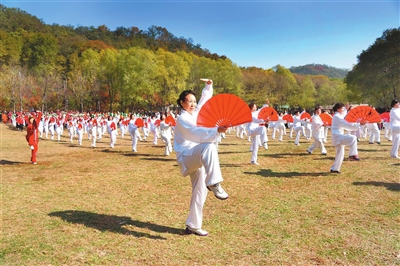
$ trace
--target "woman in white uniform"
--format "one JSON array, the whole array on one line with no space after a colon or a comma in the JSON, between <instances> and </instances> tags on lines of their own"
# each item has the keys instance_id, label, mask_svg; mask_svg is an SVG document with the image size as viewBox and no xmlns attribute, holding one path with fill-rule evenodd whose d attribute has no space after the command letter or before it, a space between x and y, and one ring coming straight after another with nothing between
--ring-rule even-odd
<instances>
[{"instance_id":1,"label":"woman in white uniform","mask_svg":"<svg viewBox=\"0 0 400 266\"><path fill-rule=\"evenodd\" d=\"M207 128L197 126L197 115L203 104L212 97L213 93L212 81L208 80L206 85L202 92L202 96L197 106L195 94L192 90L185 90L180 95L177 103L183 110L177 119L174 134L174 149L176 153L176 158L180 167L180 171L183 176L191 176L192 192L189 215L186 221L186 233L202 236L208 235L208 232L202 229L203 208L207 195L207 189L211 190L217 198L223 200L228 198L228 195L220 185L223 180L217 151L215 143L218 137L219 133L225 132L228 128L222 127Z\"/></svg>"},{"instance_id":2,"label":"woman in white uniform","mask_svg":"<svg viewBox=\"0 0 400 266\"><path fill-rule=\"evenodd\" d=\"M335 146L336 154L334 163L331 168L330 173L340 173L340 169L344 158L345 152L345 146L349 146L349 159L352 160L359 161L357 143L357 137L349 134L345 134L344 131L345 130L355 131L359 129L360 125L365 125L365 122L357 123L349 123L344 119L347 113L347 109L343 103L336 103L333 108L334 114L332 121L331 132L332 130L332 145Z\"/></svg>"},{"instance_id":3,"label":"woman in white uniform","mask_svg":"<svg viewBox=\"0 0 400 266\"><path fill-rule=\"evenodd\" d=\"M165 122L166 115L165 114L161 114L160 121L161 119L160 126L160 133L162 141L165 143L165 150L164 154L165 156L169 156L172 151L172 147L171 140L172 136L171 129L171 123L166 124L168 123Z\"/></svg>"},{"instance_id":4,"label":"woman in white uniform","mask_svg":"<svg viewBox=\"0 0 400 266\"><path fill-rule=\"evenodd\" d=\"M392 108L390 112L390 128L392 136L392 148L390 154L392 158L399 158L398 153L400 142L400 114L399 101L395 100L394 99L391 103Z\"/></svg>"},{"instance_id":5,"label":"woman in white uniform","mask_svg":"<svg viewBox=\"0 0 400 266\"><path fill-rule=\"evenodd\" d=\"M300 117L300 113L299 111L295 111L293 117L293 129L296 134L295 145L300 145L299 140L300 142L300 136L303 135L304 137L305 133L304 126L302 125L302 121Z\"/></svg>"},{"instance_id":6,"label":"woman in white uniform","mask_svg":"<svg viewBox=\"0 0 400 266\"><path fill-rule=\"evenodd\" d=\"M319 148L321 149L321 153L322 155L326 155L327 153L326 149L325 149L323 141L324 137L324 124L322 120L319 115L321 114L321 109L322 108L319 107L315 108L314 116L313 114L312 118L312 136L314 141L312 145L307 149L307 151L310 155L315 149Z\"/></svg>"},{"instance_id":7,"label":"woman in white uniform","mask_svg":"<svg viewBox=\"0 0 400 266\"><path fill-rule=\"evenodd\" d=\"M266 121L262 119L258 119L258 114L257 107L255 103L251 103L250 102L249 107L252 112L252 122L247 123L247 130L249 138L251 137L251 141L252 141L250 149L252 152L250 163L256 165L260 165L257 161L258 155L258 149L261 143L263 145L265 149L269 149L267 144L268 138L266 133L266 129L265 125ZM262 124L261 126L259 125Z\"/></svg>"}]
</instances>

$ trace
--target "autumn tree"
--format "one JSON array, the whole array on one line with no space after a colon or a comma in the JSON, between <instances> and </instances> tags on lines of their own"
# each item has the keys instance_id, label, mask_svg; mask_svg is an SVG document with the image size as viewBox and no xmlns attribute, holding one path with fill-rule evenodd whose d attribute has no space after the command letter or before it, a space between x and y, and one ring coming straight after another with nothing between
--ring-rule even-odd
<instances>
[{"instance_id":1,"label":"autumn tree","mask_svg":"<svg viewBox=\"0 0 400 266\"><path fill-rule=\"evenodd\" d=\"M156 81L158 77L158 68L156 56L152 51L140 48L131 48L127 50L121 50L121 58L120 63L124 70L124 85L121 92L121 98L122 110L129 111L140 108L146 108L152 104L152 99L155 93Z\"/></svg>"},{"instance_id":2,"label":"autumn tree","mask_svg":"<svg viewBox=\"0 0 400 266\"><path fill-rule=\"evenodd\" d=\"M242 70L242 81L244 94L243 98L246 102L251 103L249 102L254 102L259 104L264 103L266 98L274 98L273 100L275 103L277 99L272 94L272 76L270 71L260 68L250 67Z\"/></svg>"},{"instance_id":3,"label":"autumn tree","mask_svg":"<svg viewBox=\"0 0 400 266\"><path fill-rule=\"evenodd\" d=\"M400 28L389 29L384 31L382 36L377 38L375 42L357 57L358 62L348 74L345 80L348 89L351 93L352 100L361 101L375 106L379 106L383 107L388 105L391 100L399 97L400 93L400 64L399 60L400 56Z\"/></svg>"},{"instance_id":4,"label":"autumn tree","mask_svg":"<svg viewBox=\"0 0 400 266\"><path fill-rule=\"evenodd\" d=\"M301 93L298 85L292 73L287 69L282 66L278 65L275 68L276 75L274 76L275 80L275 85L274 92L276 96L277 94L278 102L282 105L287 105L293 108L297 108L301 107L300 105L300 101L299 97Z\"/></svg>"},{"instance_id":5,"label":"autumn tree","mask_svg":"<svg viewBox=\"0 0 400 266\"><path fill-rule=\"evenodd\" d=\"M112 49L105 49L100 52L100 69L99 73L102 81L102 85L104 89L107 93L107 98L109 105L109 111L112 112L114 111L114 104L117 98L120 87L122 81L122 77L123 73L119 72L118 65L118 59L119 51Z\"/></svg>"},{"instance_id":6,"label":"autumn tree","mask_svg":"<svg viewBox=\"0 0 400 266\"><path fill-rule=\"evenodd\" d=\"M314 85L312 81L309 76L306 76L305 78L300 85L300 94L298 95L299 101L299 105L304 108L307 109L311 109L316 106L315 105L316 101L315 101L317 93Z\"/></svg>"},{"instance_id":7,"label":"autumn tree","mask_svg":"<svg viewBox=\"0 0 400 266\"><path fill-rule=\"evenodd\" d=\"M174 53L168 52L160 48L156 53L157 66L159 74L157 78L158 90L162 102L158 105L164 106L168 106L175 103L175 101L182 90L183 91L186 87L186 80L189 74L190 68L186 61L178 55Z\"/></svg>"}]
</instances>

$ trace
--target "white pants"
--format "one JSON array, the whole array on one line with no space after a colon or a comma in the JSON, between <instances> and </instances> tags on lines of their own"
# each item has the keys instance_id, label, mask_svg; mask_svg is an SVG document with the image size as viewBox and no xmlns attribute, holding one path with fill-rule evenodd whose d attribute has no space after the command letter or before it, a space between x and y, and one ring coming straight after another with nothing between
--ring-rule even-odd
<instances>
[{"instance_id":1,"label":"white pants","mask_svg":"<svg viewBox=\"0 0 400 266\"><path fill-rule=\"evenodd\" d=\"M190 205L190 209L188 217L185 224L191 228L198 229L202 228L203 208L208 192L207 186L210 186L223 181L217 150L214 143L201 143L193 148L193 152L191 156L183 156L183 161L191 178L192 190L192 195Z\"/></svg>"},{"instance_id":2,"label":"white pants","mask_svg":"<svg viewBox=\"0 0 400 266\"><path fill-rule=\"evenodd\" d=\"M164 136L166 135L161 135L161 139L165 142L165 150L164 155L169 156L172 151L172 149L171 138L169 137Z\"/></svg>"},{"instance_id":3,"label":"white pants","mask_svg":"<svg viewBox=\"0 0 400 266\"><path fill-rule=\"evenodd\" d=\"M140 135L139 136L139 131L136 127L136 129L134 129L130 131L129 132L131 137L132 143L132 151L137 152L137 140Z\"/></svg>"},{"instance_id":4,"label":"white pants","mask_svg":"<svg viewBox=\"0 0 400 266\"><path fill-rule=\"evenodd\" d=\"M94 147L96 146L96 141L97 127L95 126L93 126L91 130L92 144L91 146Z\"/></svg>"},{"instance_id":5,"label":"white pants","mask_svg":"<svg viewBox=\"0 0 400 266\"><path fill-rule=\"evenodd\" d=\"M257 162L258 158L258 152L259 148L260 140L259 136L255 136L257 137L253 137L252 140L250 150L252 151L251 162Z\"/></svg>"},{"instance_id":6,"label":"white pants","mask_svg":"<svg viewBox=\"0 0 400 266\"><path fill-rule=\"evenodd\" d=\"M157 145L157 139L158 141L157 133L158 135L157 130L156 128L155 130L151 130L151 131L153 134L153 144L156 145Z\"/></svg>"},{"instance_id":7,"label":"white pants","mask_svg":"<svg viewBox=\"0 0 400 266\"><path fill-rule=\"evenodd\" d=\"M252 151L251 162L257 162L258 153L259 145L262 144L263 144L268 141L268 138L266 134L266 127L264 126L260 126L254 129L250 129L248 133L249 134L248 136L252 138L252 141L250 150Z\"/></svg>"},{"instance_id":8,"label":"white pants","mask_svg":"<svg viewBox=\"0 0 400 266\"><path fill-rule=\"evenodd\" d=\"M83 133L83 129L79 130L78 128L77 132L78 136L78 144L81 145L82 145Z\"/></svg>"},{"instance_id":9,"label":"white pants","mask_svg":"<svg viewBox=\"0 0 400 266\"><path fill-rule=\"evenodd\" d=\"M315 149L320 148L321 148L321 154L326 154L327 152L325 147L323 143L323 138L315 138L314 136L314 141L312 145L308 148L308 150L311 154Z\"/></svg>"},{"instance_id":10,"label":"white pants","mask_svg":"<svg viewBox=\"0 0 400 266\"><path fill-rule=\"evenodd\" d=\"M326 126L324 129L324 137L323 141L326 143L327 142L328 132L330 128L330 126Z\"/></svg>"},{"instance_id":11,"label":"white pants","mask_svg":"<svg viewBox=\"0 0 400 266\"><path fill-rule=\"evenodd\" d=\"M70 142L72 143L73 142L73 138L75 134L75 131L73 127L70 127L68 130L70 138Z\"/></svg>"},{"instance_id":12,"label":"white pants","mask_svg":"<svg viewBox=\"0 0 400 266\"><path fill-rule=\"evenodd\" d=\"M391 157L395 157L395 159L398 155L399 148L400 142L400 134L392 134L392 148L390 153Z\"/></svg>"},{"instance_id":13,"label":"white pants","mask_svg":"<svg viewBox=\"0 0 400 266\"><path fill-rule=\"evenodd\" d=\"M286 135L286 130L285 126L276 126L276 129L279 130L279 141L282 141L283 139L283 135Z\"/></svg>"},{"instance_id":14,"label":"white pants","mask_svg":"<svg viewBox=\"0 0 400 266\"><path fill-rule=\"evenodd\" d=\"M298 145L300 140L300 136L303 135L305 135L304 128L303 126L299 126L292 129L296 132L296 135L295 144Z\"/></svg>"},{"instance_id":15,"label":"white pants","mask_svg":"<svg viewBox=\"0 0 400 266\"><path fill-rule=\"evenodd\" d=\"M340 171L341 166L344 158L345 152L345 146L349 146L349 156L352 156L357 155L358 151L357 150L357 138L353 135L341 135L337 138L339 138L339 144L335 146L336 150L336 155L334 163L331 168L331 170Z\"/></svg>"},{"instance_id":16,"label":"white pants","mask_svg":"<svg viewBox=\"0 0 400 266\"><path fill-rule=\"evenodd\" d=\"M110 136L110 147L113 148L114 148L115 143L116 145L117 134L116 130L111 130L110 134L109 132Z\"/></svg>"},{"instance_id":17,"label":"white pants","mask_svg":"<svg viewBox=\"0 0 400 266\"><path fill-rule=\"evenodd\" d=\"M379 129L374 127L373 129L370 129L370 133L371 133L369 141L371 143L376 142L380 142L380 133Z\"/></svg>"}]
</instances>

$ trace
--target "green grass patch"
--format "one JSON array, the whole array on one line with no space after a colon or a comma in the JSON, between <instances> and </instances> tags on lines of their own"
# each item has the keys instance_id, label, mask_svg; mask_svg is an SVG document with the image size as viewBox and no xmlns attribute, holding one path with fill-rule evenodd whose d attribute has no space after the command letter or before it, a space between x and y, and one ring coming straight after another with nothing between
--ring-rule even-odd
<instances>
[{"instance_id":1,"label":"green grass patch","mask_svg":"<svg viewBox=\"0 0 400 266\"><path fill-rule=\"evenodd\" d=\"M363 138L359 144L360 162L344 160L340 175L330 174L329 170L334 158L334 148L327 143L328 155L309 154L305 151L312 142L301 139L301 146L295 146L293 139L287 138L282 142L270 140L268 150L259 149L259 166L250 165L250 142L236 137L233 130L219 146L220 163L224 178L223 186L231 197L225 201L219 201L210 193L205 205L203 228L211 233L204 238L183 234L191 193L190 179L180 176L174 153L165 158L162 143L155 147L150 141L138 143L138 153L132 153L129 138L119 139L114 149L109 148L108 135L99 141L96 148L91 148L89 141L85 138L82 146L69 142L65 135L60 142L45 140L39 142L38 165L29 165L30 151L25 140L25 132L13 131L1 123L1 224L0 265L386 265L400 265L400 188L399 173L400 161L389 157L391 143L383 139L382 145L371 145Z\"/></svg>"}]
</instances>

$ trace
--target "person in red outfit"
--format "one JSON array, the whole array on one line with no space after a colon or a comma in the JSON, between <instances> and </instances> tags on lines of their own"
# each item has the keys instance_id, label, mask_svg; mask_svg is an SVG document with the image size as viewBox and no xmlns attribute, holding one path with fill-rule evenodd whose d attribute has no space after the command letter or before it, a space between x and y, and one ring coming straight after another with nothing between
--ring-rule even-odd
<instances>
[{"instance_id":1,"label":"person in red outfit","mask_svg":"<svg viewBox=\"0 0 400 266\"><path fill-rule=\"evenodd\" d=\"M31 163L33 164L37 164L36 160L36 156L38 149L39 136L38 131L38 125L41 118L41 114L39 111L38 115L34 116L33 115L29 117L29 123L27 127L27 132L26 139L31 149Z\"/></svg>"}]
</instances>

